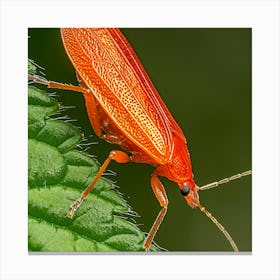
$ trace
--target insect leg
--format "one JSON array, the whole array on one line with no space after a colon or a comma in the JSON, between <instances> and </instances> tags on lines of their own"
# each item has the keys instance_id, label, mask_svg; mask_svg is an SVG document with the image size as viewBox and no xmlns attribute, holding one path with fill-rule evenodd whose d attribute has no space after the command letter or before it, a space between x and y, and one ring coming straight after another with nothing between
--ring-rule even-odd
<instances>
[{"instance_id":1,"label":"insect leg","mask_svg":"<svg viewBox=\"0 0 280 280\"><path fill-rule=\"evenodd\" d=\"M65 84L57 82L47 80L38 76L28 75L28 80L37 83L41 84L46 85L49 87L47 88L52 88L68 90L84 93L88 93L89 91L89 90L80 86L76 86L69 84Z\"/></svg>"},{"instance_id":2,"label":"insect leg","mask_svg":"<svg viewBox=\"0 0 280 280\"><path fill-rule=\"evenodd\" d=\"M83 201L88 195L92 190L99 179L109 164L111 160L114 160L119 163L125 163L130 161L130 158L124 151L112 150L109 155L100 168L93 180L88 186L82 193L80 197L71 205L71 209L67 215L67 217L72 218L76 210L79 208Z\"/></svg>"},{"instance_id":3,"label":"insect leg","mask_svg":"<svg viewBox=\"0 0 280 280\"><path fill-rule=\"evenodd\" d=\"M164 187L158 178L158 177L155 172L154 174L153 172L151 179L151 185L154 193L160 204L162 208L159 213L155 221L146 238L144 243L144 247L147 252L150 248L155 235L158 230L160 225L162 222L167 211L168 201L168 200Z\"/></svg>"},{"instance_id":4,"label":"insect leg","mask_svg":"<svg viewBox=\"0 0 280 280\"><path fill-rule=\"evenodd\" d=\"M54 88L73 91L83 93L85 100L87 112L90 122L96 135L100 138L102 138L102 133L100 124L96 107L96 103L93 95L90 91L90 90L85 87L81 86L76 86L69 84L65 84L57 82L51 81L46 80L40 77L29 75L27 80L30 80L36 83L43 84L48 86L48 88ZM77 78L79 79L78 75Z\"/></svg>"}]
</instances>

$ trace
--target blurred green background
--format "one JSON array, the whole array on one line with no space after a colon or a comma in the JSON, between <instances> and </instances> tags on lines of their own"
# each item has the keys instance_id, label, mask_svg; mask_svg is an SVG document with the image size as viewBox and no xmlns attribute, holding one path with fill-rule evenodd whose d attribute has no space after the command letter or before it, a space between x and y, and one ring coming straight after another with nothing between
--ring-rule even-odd
<instances>
[{"instance_id":1,"label":"blurred green background","mask_svg":"<svg viewBox=\"0 0 280 280\"><path fill-rule=\"evenodd\" d=\"M122 31L134 49L164 101L184 132L188 142L196 183L202 185L251 169L252 128L251 123L251 28L223 28L137 29L127 28ZM169 200L169 210L155 238L157 244L170 251L231 251L232 249L222 234L210 220L196 209L191 209L185 202L176 184L162 178ZM251 195L251 178L250 176L209 191L200 192L200 201L224 226L232 236L241 251L251 251L251 216L252 212ZM154 168L148 165L131 163L121 165L113 162L108 169L117 172L116 176L106 176L118 184L125 199L140 216L136 220L143 232L148 232L160 208L150 186L150 176ZM32 28L28 32L28 56L45 69L46 76L49 80L77 84L74 70L64 50L58 29ZM72 119L78 120L73 124L80 127L89 141L100 143L91 146L87 153L97 155L99 162L103 162L110 150L117 148L96 137L88 121L82 95L70 92L57 91L60 102L67 106L76 106L65 113Z\"/></svg>"}]
</instances>

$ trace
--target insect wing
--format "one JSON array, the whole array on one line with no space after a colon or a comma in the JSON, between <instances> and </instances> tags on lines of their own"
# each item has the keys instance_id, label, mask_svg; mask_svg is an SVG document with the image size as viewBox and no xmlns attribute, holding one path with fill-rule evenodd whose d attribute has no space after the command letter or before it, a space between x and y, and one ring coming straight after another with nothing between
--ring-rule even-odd
<instances>
[{"instance_id":1,"label":"insect wing","mask_svg":"<svg viewBox=\"0 0 280 280\"><path fill-rule=\"evenodd\" d=\"M124 37L118 29L95 28L63 28L61 32L65 49L79 76L92 92L100 105L118 128L122 131L125 136L160 164L167 162L172 154L173 148L173 144L172 132L176 131L179 136L183 134L156 91L132 49Z\"/></svg>"},{"instance_id":2,"label":"insect wing","mask_svg":"<svg viewBox=\"0 0 280 280\"><path fill-rule=\"evenodd\" d=\"M179 126L169 111L167 107L161 98L142 65L132 48L127 41L119 29L113 28L108 29L111 34L115 39L122 50L126 58L129 62L133 69L136 73L141 82L141 84L144 88L146 96L153 105L157 110L160 115L165 117L164 120L167 121L167 124L173 133L180 137L184 141L186 141L184 134Z\"/></svg>"}]
</instances>

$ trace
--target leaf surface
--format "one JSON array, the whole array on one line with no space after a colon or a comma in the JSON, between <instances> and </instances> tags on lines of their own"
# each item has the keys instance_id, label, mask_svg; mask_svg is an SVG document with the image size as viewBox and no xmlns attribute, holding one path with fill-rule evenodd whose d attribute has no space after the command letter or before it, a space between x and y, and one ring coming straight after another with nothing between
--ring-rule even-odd
<instances>
[{"instance_id":1,"label":"leaf surface","mask_svg":"<svg viewBox=\"0 0 280 280\"><path fill-rule=\"evenodd\" d=\"M68 252L121 251L143 251L144 235L129 217L132 212L126 202L117 192L110 181L104 178L100 179L88 197L77 211L72 220L66 217L70 206L80 195L82 190L89 184L101 165L97 161L76 148L82 138L82 134L78 129L68 122L52 119L51 116L59 112L59 105L56 100L45 92L40 90L33 86L28 86L28 93L28 178L29 187L28 196L28 237L29 251ZM29 72L35 71L29 66Z\"/></svg>"}]
</instances>

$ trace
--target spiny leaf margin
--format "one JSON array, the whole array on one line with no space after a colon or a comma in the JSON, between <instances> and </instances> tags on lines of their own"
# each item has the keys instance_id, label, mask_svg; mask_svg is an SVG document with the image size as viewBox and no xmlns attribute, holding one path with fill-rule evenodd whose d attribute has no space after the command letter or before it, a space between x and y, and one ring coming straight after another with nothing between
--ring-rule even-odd
<instances>
[{"instance_id":1,"label":"spiny leaf margin","mask_svg":"<svg viewBox=\"0 0 280 280\"><path fill-rule=\"evenodd\" d=\"M29 208L28 213L28 243L30 252L38 251L45 252L86 252L143 251L144 235L132 221L122 218L132 212L129 206L118 194L110 181L104 178L100 179L92 192L75 214L72 220L66 217L70 205L79 197L80 193L89 183L95 175L100 165L96 160L76 148L82 137L81 132L68 122L52 119L51 116L59 111L60 107L57 101L46 93L33 85L28 87L28 126L29 132L28 143L29 147L28 154L28 175L29 180L28 201ZM34 75L37 66L29 59L28 64L28 73Z\"/></svg>"}]
</instances>

